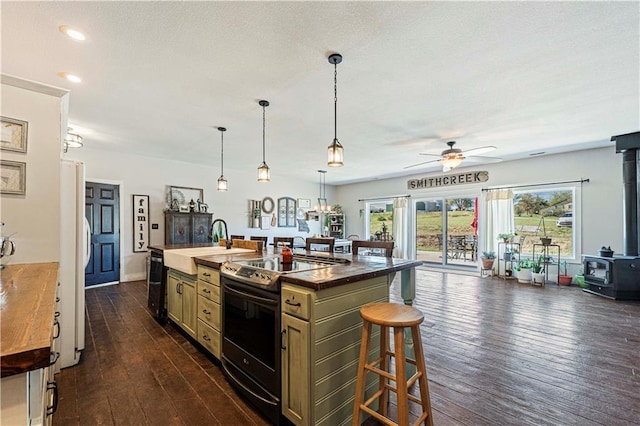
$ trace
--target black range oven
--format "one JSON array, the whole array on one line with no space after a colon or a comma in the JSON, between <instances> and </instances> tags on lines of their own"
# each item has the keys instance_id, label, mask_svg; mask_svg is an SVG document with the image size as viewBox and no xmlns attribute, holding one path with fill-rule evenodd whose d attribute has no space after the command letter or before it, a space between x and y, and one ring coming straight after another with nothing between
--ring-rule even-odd
<instances>
[{"instance_id":1,"label":"black range oven","mask_svg":"<svg viewBox=\"0 0 640 426\"><path fill-rule=\"evenodd\" d=\"M280 275L331 266L341 263L348 263L350 260L308 255L295 255L292 263L282 264L280 256L273 255L268 257L223 263L220 270L221 278L222 302L222 365L224 374L228 381L274 424L280 424L281 399L281 346Z\"/></svg>"}]
</instances>

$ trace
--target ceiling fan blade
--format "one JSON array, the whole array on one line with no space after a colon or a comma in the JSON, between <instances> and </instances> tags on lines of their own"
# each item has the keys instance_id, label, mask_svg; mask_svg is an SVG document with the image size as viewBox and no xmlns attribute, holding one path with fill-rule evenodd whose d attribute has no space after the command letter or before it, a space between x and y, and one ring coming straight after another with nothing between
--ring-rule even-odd
<instances>
[{"instance_id":1,"label":"ceiling fan blade","mask_svg":"<svg viewBox=\"0 0 640 426\"><path fill-rule=\"evenodd\" d=\"M465 158L465 161L476 163L495 163L503 161L503 159L501 158L496 157L476 156L469 156Z\"/></svg>"},{"instance_id":2,"label":"ceiling fan blade","mask_svg":"<svg viewBox=\"0 0 640 426\"><path fill-rule=\"evenodd\" d=\"M437 160L432 160L415 164L407 166L404 167L404 169L412 168L415 167L431 163L434 163L439 161L439 159L435 159Z\"/></svg>"},{"instance_id":3,"label":"ceiling fan blade","mask_svg":"<svg viewBox=\"0 0 640 426\"><path fill-rule=\"evenodd\" d=\"M430 156L437 157L441 157L441 154L437 154L423 153L419 153L419 155Z\"/></svg>"},{"instance_id":4,"label":"ceiling fan blade","mask_svg":"<svg viewBox=\"0 0 640 426\"><path fill-rule=\"evenodd\" d=\"M482 154L493 151L497 149L495 146L483 146L485 147L481 147L468 150L461 152L466 156L473 156Z\"/></svg>"}]
</instances>

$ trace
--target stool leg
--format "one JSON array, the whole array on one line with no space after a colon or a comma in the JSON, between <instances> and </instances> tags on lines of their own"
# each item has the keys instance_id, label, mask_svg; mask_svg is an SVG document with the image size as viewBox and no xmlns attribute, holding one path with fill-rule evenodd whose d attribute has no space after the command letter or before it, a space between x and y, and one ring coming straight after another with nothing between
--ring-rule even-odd
<instances>
[{"instance_id":1,"label":"stool leg","mask_svg":"<svg viewBox=\"0 0 640 426\"><path fill-rule=\"evenodd\" d=\"M418 371L422 372L422 376L418 379L420 390L420 394L423 412L429 413L425 421L425 425L429 426L433 426L432 412L430 402L430 395L428 385L427 371L424 356L420 330L420 326L418 325L411 327L412 336L413 336L415 358Z\"/></svg>"},{"instance_id":2,"label":"stool leg","mask_svg":"<svg viewBox=\"0 0 640 426\"><path fill-rule=\"evenodd\" d=\"M396 370L397 407L398 415L398 426L407 426L409 423L409 415L407 381L406 366L406 359L404 341L404 327L394 327L394 343Z\"/></svg>"},{"instance_id":3,"label":"stool leg","mask_svg":"<svg viewBox=\"0 0 640 426\"><path fill-rule=\"evenodd\" d=\"M372 324L363 319L363 325L361 341L360 355L358 364L356 388L352 420L352 426L360 426L361 422L360 417L360 405L364 403L364 395L366 380L366 371L364 367L367 363L369 348L369 339L371 332Z\"/></svg>"},{"instance_id":4,"label":"stool leg","mask_svg":"<svg viewBox=\"0 0 640 426\"><path fill-rule=\"evenodd\" d=\"M389 328L385 326L380 326L380 355L382 359L380 366L380 369L386 372L389 372L389 358L388 354L389 348ZM381 375L379 375L379 389L383 391L380 397L378 411L383 416L387 417L388 405L388 398L389 392L387 387L388 379Z\"/></svg>"}]
</instances>

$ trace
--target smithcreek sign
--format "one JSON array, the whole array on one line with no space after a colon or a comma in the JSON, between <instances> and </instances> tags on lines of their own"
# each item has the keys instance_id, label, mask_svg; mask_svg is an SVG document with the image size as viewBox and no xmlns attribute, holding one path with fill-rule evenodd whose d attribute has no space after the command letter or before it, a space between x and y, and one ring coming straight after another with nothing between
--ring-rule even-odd
<instances>
[{"instance_id":1,"label":"smithcreek sign","mask_svg":"<svg viewBox=\"0 0 640 426\"><path fill-rule=\"evenodd\" d=\"M420 179L412 179L407 181L408 189L423 189L448 186L453 186L458 185L484 182L488 181L488 171L480 171L478 172L471 172L435 177L427 177Z\"/></svg>"}]
</instances>

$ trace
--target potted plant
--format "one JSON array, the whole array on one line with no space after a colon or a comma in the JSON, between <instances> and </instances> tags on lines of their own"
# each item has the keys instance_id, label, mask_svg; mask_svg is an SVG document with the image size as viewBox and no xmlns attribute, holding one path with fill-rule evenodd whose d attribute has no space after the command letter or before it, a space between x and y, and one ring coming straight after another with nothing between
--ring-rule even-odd
<instances>
[{"instance_id":1,"label":"potted plant","mask_svg":"<svg viewBox=\"0 0 640 426\"><path fill-rule=\"evenodd\" d=\"M528 259L524 259L519 262L517 267L518 273L517 277L519 282L524 283L530 283L532 280L532 268L531 263Z\"/></svg>"},{"instance_id":2,"label":"potted plant","mask_svg":"<svg viewBox=\"0 0 640 426\"><path fill-rule=\"evenodd\" d=\"M564 285L566 286L571 284L572 280L572 275L568 275L567 272L567 263L568 262L564 261L562 262L563 266L563 271L564 273L559 275L559 283L560 285Z\"/></svg>"},{"instance_id":3,"label":"potted plant","mask_svg":"<svg viewBox=\"0 0 640 426\"><path fill-rule=\"evenodd\" d=\"M511 241L511 239L516 235L510 232L508 233L502 233L498 234L498 240L502 239L504 243L507 243Z\"/></svg>"},{"instance_id":4,"label":"potted plant","mask_svg":"<svg viewBox=\"0 0 640 426\"><path fill-rule=\"evenodd\" d=\"M544 271L543 256L539 256L536 262L533 262L531 266L532 274L532 283L544 285Z\"/></svg>"},{"instance_id":5,"label":"potted plant","mask_svg":"<svg viewBox=\"0 0 640 426\"><path fill-rule=\"evenodd\" d=\"M481 258L482 260L482 269L487 270L493 269L493 265L496 257L496 255L494 251L483 251Z\"/></svg>"}]
</instances>

